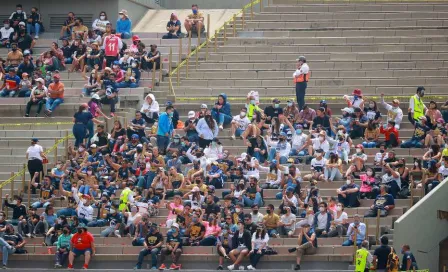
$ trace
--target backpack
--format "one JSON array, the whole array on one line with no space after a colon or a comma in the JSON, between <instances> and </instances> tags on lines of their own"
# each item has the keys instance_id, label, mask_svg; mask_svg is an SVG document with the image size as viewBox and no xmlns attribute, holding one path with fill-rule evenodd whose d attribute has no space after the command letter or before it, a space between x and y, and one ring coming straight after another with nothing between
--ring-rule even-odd
<instances>
[{"instance_id":1,"label":"backpack","mask_svg":"<svg viewBox=\"0 0 448 272\"><path fill-rule=\"evenodd\" d=\"M391 251L388 256L387 263L387 267L386 265L387 271L388 272L394 272L399 271L399 258L394 251L392 247L391 246Z\"/></svg>"}]
</instances>

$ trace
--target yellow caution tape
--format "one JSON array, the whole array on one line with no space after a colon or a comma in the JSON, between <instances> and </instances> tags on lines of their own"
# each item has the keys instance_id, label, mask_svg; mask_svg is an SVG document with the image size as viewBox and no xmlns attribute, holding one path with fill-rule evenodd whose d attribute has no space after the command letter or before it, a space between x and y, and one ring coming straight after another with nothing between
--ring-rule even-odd
<instances>
[{"instance_id":1,"label":"yellow caution tape","mask_svg":"<svg viewBox=\"0 0 448 272\"><path fill-rule=\"evenodd\" d=\"M0 188L2 188L10 183L16 179L24 175L27 169L27 168L26 164L20 171L12 176L7 180L3 182L0 184ZM51 147L44 152L44 154L47 154L51 152L58 147L58 145L62 143L66 140L73 137L73 134L71 134L59 140ZM13 192L10 193L13 194Z\"/></svg>"},{"instance_id":2,"label":"yellow caution tape","mask_svg":"<svg viewBox=\"0 0 448 272\"><path fill-rule=\"evenodd\" d=\"M0 124L0 128L2 126L21 126L32 125L36 126L47 125L66 125L73 124L73 122L39 122L35 123L10 123Z\"/></svg>"}]
</instances>

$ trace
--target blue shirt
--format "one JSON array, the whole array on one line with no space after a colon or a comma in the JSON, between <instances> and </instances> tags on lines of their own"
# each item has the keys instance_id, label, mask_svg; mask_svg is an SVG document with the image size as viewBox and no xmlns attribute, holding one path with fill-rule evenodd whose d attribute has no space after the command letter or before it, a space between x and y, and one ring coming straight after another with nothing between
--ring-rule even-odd
<instances>
[{"instance_id":1,"label":"blue shirt","mask_svg":"<svg viewBox=\"0 0 448 272\"><path fill-rule=\"evenodd\" d=\"M119 18L116 23L116 33L129 33L130 35L132 26L132 21L128 18L127 18L124 20L123 20L120 18Z\"/></svg>"},{"instance_id":2,"label":"blue shirt","mask_svg":"<svg viewBox=\"0 0 448 272\"><path fill-rule=\"evenodd\" d=\"M180 36L182 32L181 31L181 22L182 21L178 20L175 22L174 22L170 20L167 24L167 27L175 26L179 26L179 28L177 32L176 33L177 36Z\"/></svg>"},{"instance_id":3,"label":"blue shirt","mask_svg":"<svg viewBox=\"0 0 448 272\"><path fill-rule=\"evenodd\" d=\"M89 112L76 112L74 115L75 123L84 123L82 124L87 125L89 121L93 119L93 115Z\"/></svg>"},{"instance_id":4,"label":"blue shirt","mask_svg":"<svg viewBox=\"0 0 448 272\"><path fill-rule=\"evenodd\" d=\"M384 209L385 206L394 205L394 200L393 196L389 194L384 194L386 195L378 195L375 200L374 203L375 208Z\"/></svg>"},{"instance_id":5,"label":"blue shirt","mask_svg":"<svg viewBox=\"0 0 448 272\"><path fill-rule=\"evenodd\" d=\"M144 126L146 122L145 121L143 118L138 119L140 120L134 119L130 122L135 125L142 126ZM144 129L137 129L136 131L140 133L143 133L144 135Z\"/></svg>"},{"instance_id":6,"label":"blue shirt","mask_svg":"<svg viewBox=\"0 0 448 272\"><path fill-rule=\"evenodd\" d=\"M178 231L178 235L176 236L173 235L172 232L168 232L167 234L166 243L167 244L174 248L175 244L175 243L179 243L177 248L182 248L182 238L179 232Z\"/></svg>"},{"instance_id":7,"label":"blue shirt","mask_svg":"<svg viewBox=\"0 0 448 272\"><path fill-rule=\"evenodd\" d=\"M6 87L9 87L9 90L14 89L20 85L21 78L16 75L12 77L8 74L6 74L4 80L5 84L6 82Z\"/></svg>"}]
</instances>

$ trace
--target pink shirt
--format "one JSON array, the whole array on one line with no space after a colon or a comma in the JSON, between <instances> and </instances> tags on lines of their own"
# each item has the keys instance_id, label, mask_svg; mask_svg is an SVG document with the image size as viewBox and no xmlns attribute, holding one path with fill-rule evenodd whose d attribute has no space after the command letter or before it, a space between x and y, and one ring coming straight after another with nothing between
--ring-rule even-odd
<instances>
[{"instance_id":1,"label":"pink shirt","mask_svg":"<svg viewBox=\"0 0 448 272\"><path fill-rule=\"evenodd\" d=\"M97 116L99 115L97 111L99 108L98 104L94 103L96 102L92 102L90 103L89 104L89 110L91 114L95 117L99 117Z\"/></svg>"},{"instance_id":2,"label":"pink shirt","mask_svg":"<svg viewBox=\"0 0 448 272\"><path fill-rule=\"evenodd\" d=\"M175 212L174 214L174 209L179 210L183 210L184 206L181 204L182 205L177 205L174 203L170 203L170 207L171 209L168 215L168 221L169 219L173 219L175 218L177 214Z\"/></svg>"},{"instance_id":3,"label":"pink shirt","mask_svg":"<svg viewBox=\"0 0 448 272\"><path fill-rule=\"evenodd\" d=\"M205 230L205 235L204 237L210 236L212 233L219 232L217 233L219 234L214 236L218 236L221 231L221 229L219 225L211 226L210 227L209 222L205 221L204 221L201 223L205 226L206 232Z\"/></svg>"},{"instance_id":4,"label":"pink shirt","mask_svg":"<svg viewBox=\"0 0 448 272\"><path fill-rule=\"evenodd\" d=\"M365 174L359 175L362 182L360 190L361 193L367 193L372 191L372 187L375 182L375 178L373 177L369 177Z\"/></svg>"}]
</instances>

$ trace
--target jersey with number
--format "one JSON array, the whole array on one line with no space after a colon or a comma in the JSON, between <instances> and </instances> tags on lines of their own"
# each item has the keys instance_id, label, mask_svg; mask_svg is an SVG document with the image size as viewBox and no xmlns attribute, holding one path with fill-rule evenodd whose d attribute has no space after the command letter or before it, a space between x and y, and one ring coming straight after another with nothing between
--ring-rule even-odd
<instances>
[{"instance_id":1,"label":"jersey with number","mask_svg":"<svg viewBox=\"0 0 448 272\"><path fill-rule=\"evenodd\" d=\"M362 248L356 251L356 272L364 272L366 267L367 261L367 257L369 252L366 249Z\"/></svg>"},{"instance_id":2,"label":"jersey with number","mask_svg":"<svg viewBox=\"0 0 448 272\"><path fill-rule=\"evenodd\" d=\"M105 42L105 56L115 57L118 55L119 51L119 45L118 38L116 37L106 37Z\"/></svg>"}]
</instances>

